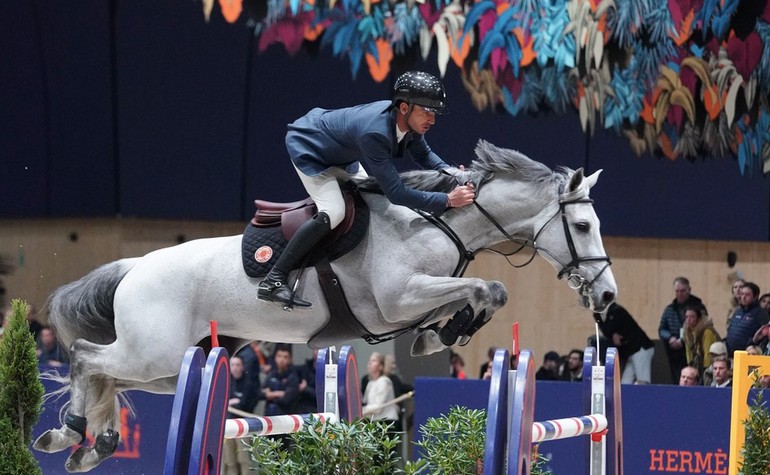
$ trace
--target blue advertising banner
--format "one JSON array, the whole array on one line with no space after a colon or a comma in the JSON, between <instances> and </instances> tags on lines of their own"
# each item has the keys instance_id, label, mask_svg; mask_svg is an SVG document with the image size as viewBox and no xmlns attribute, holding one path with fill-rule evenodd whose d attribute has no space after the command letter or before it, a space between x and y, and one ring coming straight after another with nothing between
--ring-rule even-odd
<instances>
[{"instance_id":1,"label":"blue advertising banner","mask_svg":"<svg viewBox=\"0 0 770 475\"><path fill-rule=\"evenodd\" d=\"M668 473L713 474L727 474L731 393L730 389L657 385L622 385L622 398L624 441L624 467L626 475L638 475ZM426 422L428 418L446 414L450 408L457 405L475 409L487 409L489 386L488 381L441 378L416 378L415 383L415 409L414 426L418 427ZM567 382L538 381L536 387L535 420L540 421L581 415L581 385ZM544 442L538 448L549 460L549 469L556 475L571 475L582 472L585 461L584 437Z\"/></svg>"}]
</instances>

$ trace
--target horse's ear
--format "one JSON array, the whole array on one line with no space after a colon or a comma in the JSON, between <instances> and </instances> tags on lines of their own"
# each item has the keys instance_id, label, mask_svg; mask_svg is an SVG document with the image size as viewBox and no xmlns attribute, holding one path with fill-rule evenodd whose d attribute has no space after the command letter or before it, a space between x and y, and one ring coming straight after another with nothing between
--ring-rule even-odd
<instances>
[{"instance_id":1,"label":"horse's ear","mask_svg":"<svg viewBox=\"0 0 770 475\"><path fill-rule=\"evenodd\" d=\"M599 176L603 170L604 169L600 169L585 178L586 185L587 185L589 189L593 187L596 183L598 179Z\"/></svg>"},{"instance_id":2,"label":"horse's ear","mask_svg":"<svg viewBox=\"0 0 770 475\"><path fill-rule=\"evenodd\" d=\"M594 173L586 177L584 174L584 169L581 167L576 170L571 177L568 189L571 192L577 191L580 186L585 185L589 189L595 185L602 170L603 169L598 170Z\"/></svg>"},{"instance_id":3,"label":"horse's ear","mask_svg":"<svg viewBox=\"0 0 770 475\"><path fill-rule=\"evenodd\" d=\"M578 190L583 181L584 177L584 172L583 167L579 168L572 174L568 188L568 192L574 192Z\"/></svg>"}]
</instances>

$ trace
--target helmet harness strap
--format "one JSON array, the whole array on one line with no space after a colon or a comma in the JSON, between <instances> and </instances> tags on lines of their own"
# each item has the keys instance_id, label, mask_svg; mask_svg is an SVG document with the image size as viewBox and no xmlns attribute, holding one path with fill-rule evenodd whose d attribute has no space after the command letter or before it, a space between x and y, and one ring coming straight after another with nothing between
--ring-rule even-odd
<instances>
[{"instance_id":1,"label":"helmet harness strap","mask_svg":"<svg viewBox=\"0 0 770 475\"><path fill-rule=\"evenodd\" d=\"M414 104L412 103L407 103L408 105L408 109L405 116L405 121L407 128L409 132L415 132L413 128L411 126L409 122L409 119L412 113L414 108Z\"/></svg>"}]
</instances>

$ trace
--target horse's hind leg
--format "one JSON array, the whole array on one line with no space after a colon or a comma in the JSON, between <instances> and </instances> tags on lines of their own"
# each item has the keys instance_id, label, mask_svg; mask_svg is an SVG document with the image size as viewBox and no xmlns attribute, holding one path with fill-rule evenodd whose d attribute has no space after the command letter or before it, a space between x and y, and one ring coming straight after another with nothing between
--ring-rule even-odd
<instances>
[{"instance_id":1,"label":"horse's hind leg","mask_svg":"<svg viewBox=\"0 0 770 475\"><path fill-rule=\"evenodd\" d=\"M119 406L116 402L113 380L109 391L113 393L112 400L113 413L110 421L105 421L105 428L98 431L93 447L83 445L76 450L70 455L65 463L65 467L68 472L85 472L91 470L104 460L112 456L118 447L119 439Z\"/></svg>"},{"instance_id":2,"label":"horse's hind leg","mask_svg":"<svg viewBox=\"0 0 770 475\"><path fill-rule=\"evenodd\" d=\"M131 380L137 370L131 363L134 359L132 353L117 342L107 345L99 345L80 339L74 342L71 347L70 387L70 404L63 426L59 429L50 430L39 437L35 444L36 449L49 452L59 451L83 441L85 437L87 418L90 419L91 432L97 434L96 440L93 447L82 446L70 455L65 466L69 472L79 472L88 471L113 454L117 448L119 440L119 406L115 398L119 390L116 386L116 379Z\"/></svg>"},{"instance_id":3,"label":"horse's hind leg","mask_svg":"<svg viewBox=\"0 0 770 475\"><path fill-rule=\"evenodd\" d=\"M80 351L77 347L77 340L70 349L70 400L68 409L61 428L48 430L39 436L34 443L33 447L37 450L50 453L58 452L84 441L86 435L87 423L85 415L85 409L88 387L88 375L84 372L80 363Z\"/></svg>"},{"instance_id":4,"label":"horse's hind leg","mask_svg":"<svg viewBox=\"0 0 770 475\"><path fill-rule=\"evenodd\" d=\"M93 447L81 446L70 455L65 463L65 467L68 472L82 472L89 471L116 451L119 441L119 406L116 402L115 380L98 376L89 381L87 390L95 394L96 399L103 398L98 411L110 414L98 425L103 428L98 431ZM64 421L64 425L59 429L50 430L40 436L35 442L34 448L47 452L55 452L85 441L86 425L86 417L80 416L72 403L77 397L75 387L76 383L72 381L72 388L71 403Z\"/></svg>"}]
</instances>

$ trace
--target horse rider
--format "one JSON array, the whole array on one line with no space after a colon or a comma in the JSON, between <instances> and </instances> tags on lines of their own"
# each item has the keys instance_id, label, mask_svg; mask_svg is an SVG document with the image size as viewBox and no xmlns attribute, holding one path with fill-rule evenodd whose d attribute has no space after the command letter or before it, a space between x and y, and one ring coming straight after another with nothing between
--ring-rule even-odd
<instances>
[{"instance_id":1,"label":"horse rider","mask_svg":"<svg viewBox=\"0 0 770 475\"><path fill-rule=\"evenodd\" d=\"M410 157L423 168L439 170L450 168L427 144L424 135L436 121L436 115L446 113L446 93L442 84L436 77L423 72L411 71L403 74L396 80L393 99L334 110L315 108L288 126L286 145L293 164L306 190L317 206L318 213L298 229L273 267L258 287L258 299L309 308L311 303L297 298L287 286L288 274L316 244L342 222L345 212L345 206L338 179L374 177L391 203L425 211L439 215L449 208L465 206L473 202L475 195L473 186L458 180L460 184L448 193L420 191L406 187L401 180L393 160Z\"/></svg>"}]
</instances>

